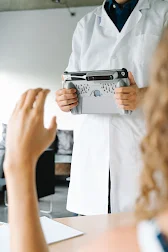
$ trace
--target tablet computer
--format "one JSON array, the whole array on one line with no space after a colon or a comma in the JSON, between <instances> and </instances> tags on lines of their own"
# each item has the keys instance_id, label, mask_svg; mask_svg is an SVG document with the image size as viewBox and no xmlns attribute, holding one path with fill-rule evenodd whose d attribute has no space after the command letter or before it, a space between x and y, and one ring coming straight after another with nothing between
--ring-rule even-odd
<instances>
[{"instance_id":1,"label":"tablet computer","mask_svg":"<svg viewBox=\"0 0 168 252\"><path fill-rule=\"evenodd\" d=\"M72 109L71 112L73 114L127 114L131 114L131 111L125 110L121 110L117 105L114 96L115 92L115 88L120 87L126 87L130 85L128 77L128 71L125 69L117 69L113 70L107 70L93 71L71 72L64 72L63 77L63 88L69 89L74 87L77 91L78 101L78 106Z\"/></svg>"}]
</instances>

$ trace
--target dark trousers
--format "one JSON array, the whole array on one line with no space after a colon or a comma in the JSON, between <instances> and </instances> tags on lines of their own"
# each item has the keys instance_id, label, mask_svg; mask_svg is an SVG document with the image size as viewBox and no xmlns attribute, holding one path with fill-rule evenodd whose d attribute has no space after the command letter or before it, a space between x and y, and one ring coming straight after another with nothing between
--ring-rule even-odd
<instances>
[{"instance_id":1,"label":"dark trousers","mask_svg":"<svg viewBox=\"0 0 168 252\"><path fill-rule=\"evenodd\" d=\"M108 189L109 187L108 196L108 213L111 213L111 185L110 172L109 173L109 182Z\"/></svg>"}]
</instances>

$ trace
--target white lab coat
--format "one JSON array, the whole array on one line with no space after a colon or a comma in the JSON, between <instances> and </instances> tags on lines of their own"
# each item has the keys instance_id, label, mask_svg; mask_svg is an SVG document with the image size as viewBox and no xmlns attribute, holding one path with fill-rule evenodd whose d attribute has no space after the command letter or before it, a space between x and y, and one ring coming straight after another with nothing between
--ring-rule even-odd
<instances>
[{"instance_id":1,"label":"white lab coat","mask_svg":"<svg viewBox=\"0 0 168 252\"><path fill-rule=\"evenodd\" d=\"M68 196L67 207L69 211L84 215L106 214L108 211L108 186L109 168L111 172L111 194L112 212L128 211L132 210L138 193L138 178L142 165L139 144L145 133L145 124L142 111L138 109L131 116L115 115L83 115L73 116L74 124L74 145L72 161L71 178ZM122 68L126 68L133 73L138 86L141 88L148 86L148 68L151 56L159 40L160 35L168 19L168 3L161 0L140 0L120 33L108 16L104 8L104 4L85 16L78 24L73 37L73 49L67 70L69 71L98 70Z\"/></svg>"}]
</instances>

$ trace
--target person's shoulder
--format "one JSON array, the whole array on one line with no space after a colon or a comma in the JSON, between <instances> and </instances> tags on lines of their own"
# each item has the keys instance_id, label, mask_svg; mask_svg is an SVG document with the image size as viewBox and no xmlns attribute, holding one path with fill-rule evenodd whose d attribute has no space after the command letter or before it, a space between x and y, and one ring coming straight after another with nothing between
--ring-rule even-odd
<instances>
[{"instance_id":1,"label":"person's shoulder","mask_svg":"<svg viewBox=\"0 0 168 252\"><path fill-rule=\"evenodd\" d=\"M94 251L99 252L108 252L112 251L125 252L139 252L139 249L137 239L137 235L136 228L135 226L131 226L129 227L123 227L117 228L110 232L106 233L97 240L91 244L87 247L86 247L79 251L82 252L90 252Z\"/></svg>"}]
</instances>

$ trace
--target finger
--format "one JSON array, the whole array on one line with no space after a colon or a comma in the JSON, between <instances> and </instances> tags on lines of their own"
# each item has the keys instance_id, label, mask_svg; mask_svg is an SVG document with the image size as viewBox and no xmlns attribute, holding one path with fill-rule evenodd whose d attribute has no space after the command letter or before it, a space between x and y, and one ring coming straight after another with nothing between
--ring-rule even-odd
<instances>
[{"instance_id":1,"label":"finger","mask_svg":"<svg viewBox=\"0 0 168 252\"><path fill-rule=\"evenodd\" d=\"M16 110L21 110L19 109L23 107L22 106L26 97L27 93L27 91L23 94L22 95L16 104L13 110L12 115L13 115L18 111Z\"/></svg>"},{"instance_id":2,"label":"finger","mask_svg":"<svg viewBox=\"0 0 168 252\"><path fill-rule=\"evenodd\" d=\"M77 94L75 93L73 94L66 94L56 97L56 101L59 102L60 101L64 101L73 99L77 98Z\"/></svg>"},{"instance_id":3,"label":"finger","mask_svg":"<svg viewBox=\"0 0 168 252\"><path fill-rule=\"evenodd\" d=\"M74 88L70 89L61 89L56 92L56 96L60 96L66 94L72 94L76 93L76 89L72 89Z\"/></svg>"},{"instance_id":4,"label":"finger","mask_svg":"<svg viewBox=\"0 0 168 252\"><path fill-rule=\"evenodd\" d=\"M130 98L132 94L131 93L129 94L118 93L114 95L115 99L128 100L130 99L128 98Z\"/></svg>"},{"instance_id":5,"label":"finger","mask_svg":"<svg viewBox=\"0 0 168 252\"><path fill-rule=\"evenodd\" d=\"M52 137L50 138L54 140L55 139L57 127L56 116L54 116L51 121L50 125L48 129L49 135Z\"/></svg>"},{"instance_id":6,"label":"finger","mask_svg":"<svg viewBox=\"0 0 168 252\"><path fill-rule=\"evenodd\" d=\"M77 101L78 103L78 98L70 100L67 100L61 101L57 104L62 107L63 106L71 105L76 103Z\"/></svg>"},{"instance_id":7,"label":"finger","mask_svg":"<svg viewBox=\"0 0 168 252\"><path fill-rule=\"evenodd\" d=\"M78 102L74 103L76 104L67 105L69 106L64 106L60 107L62 111L67 112L69 112L70 111L78 105Z\"/></svg>"},{"instance_id":8,"label":"finger","mask_svg":"<svg viewBox=\"0 0 168 252\"><path fill-rule=\"evenodd\" d=\"M130 71L128 74L128 77L130 81L130 85L136 85L136 83L133 75Z\"/></svg>"},{"instance_id":9,"label":"finger","mask_svg":"<svg viewBox=\"0 0 168 252\"><path fill-rule=\"evenodd\" d=\"M116 88L115 90L115 94L122 93L124 94L135 93L135 89L132 87L119 87L121 88Z\"/></svg>"},{"instance_id":10,"label":"finger","mask_svg":"<svg viewBox=\"0 0 168 252\"><path fill-rule=\"evenodd\" d=\"M131 104L132 103L127 100L118 100L116 101L118 105L126 105L124 106L128 105L127 106Z\"/></svg>"},{"instance_id":11,"label":"finger","mask_svg":"<svg viewBox=\"0 0 168 252\"><path fill-rule=\"evenodd\" d=\"M129 110L132 111L136 109L136 106L125 105L121 105L118 107L125 110Z\"/></svg>"},{"instance_id":12,"label":"finger","mask_svg":"<svg viewBox=\"0 0 168 252\"><path fill-rule=\"evenodd\" d=\"M42 112L44 112L44 107L45 101L47 96L50 91L51 90L45 89L41 91L40 91L37 97L35 107L34 107L37 111Z\"/></svg>"},{"instance_id":13,"label":"finger","mask_svg":"<svg viewBox=\"0 0 168 252\"><path fill-rule=\"evenodd\" d=\"M42 88L36 88L38 89L33 89L28 91L25 101L23 105L23 108L26 109L32 109L33 107L34 101L35 103L36 98L38 95L41 90L42 92Z\"/></svg>"},{"instance_id":14,"label":"finger","mask_svg":"<svg viewBox=\"0 0 168 252\"><path fill-rule=\"evenodd\" d=\"M16 113L18 104L16 104L12 112L11 117Z\"/></svg>"},{"instance_id":15,"label":"finger","mask_svg":"<svg viewBox=\"0 0 168 252\"><path fill-rule=\"evenodd\" d=\"M29 91L28 89L27 91L22 94L19 100L16 105L15 110L16 112L17 109L21 109L24 104L27 94Z\"/></svg>"},{"instance_id":16,"label":"finger","mask_svg":"<svg viewBox=\"0 0 168 252\"><path fill-rule=\"evenodd\" d=\"M127 99L116 99L116 102L119 104L132 104L136 103L137 98L135 94L128 97L130 98Z\"/></svg>"}]
</instances>

